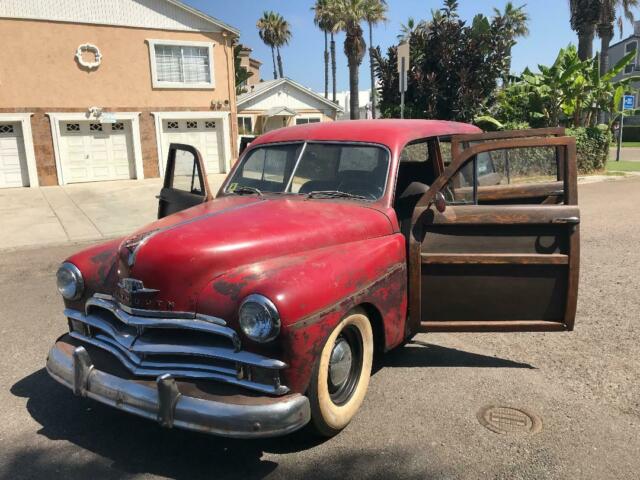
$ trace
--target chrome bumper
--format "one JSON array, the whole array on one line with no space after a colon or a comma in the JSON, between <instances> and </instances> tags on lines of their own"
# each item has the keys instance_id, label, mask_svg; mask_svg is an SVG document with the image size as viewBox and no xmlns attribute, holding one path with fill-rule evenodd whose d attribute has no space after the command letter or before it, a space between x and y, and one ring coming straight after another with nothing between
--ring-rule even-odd
<instances>
[{"instance_id":1,"label":"chrome bumper","mask_svg":"<svg viewBox=\"0 0 640 480\"><path fill-rule=\"evenodd\" d=\"M310 410L308 398L296 393L279 399L266 397L266 402L255 401L250 404L238 404L186 396L181 394L174 378L167 374L157 377L156 389L134 380L129 380L98 370L94 366L86 349L58 341L49 352L46 368L49 374L58 382L73 390L75 394L93 399L116 408L147 418L155 420L165 427L176 427L229 437L244 438L270 437L288 434L304 426L310 420Z\"/></svg>"}]
</instances>

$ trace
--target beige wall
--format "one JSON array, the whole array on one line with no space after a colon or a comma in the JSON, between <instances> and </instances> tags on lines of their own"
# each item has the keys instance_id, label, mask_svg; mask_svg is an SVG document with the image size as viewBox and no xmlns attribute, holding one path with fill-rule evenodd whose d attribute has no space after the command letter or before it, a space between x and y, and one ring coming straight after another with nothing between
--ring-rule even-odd
<instances>
[{"instance_id":1,"label":"beige wall","mask_svg":"<svg viewBox=\"0 0 640 480\"><path fill-rule=\"evenodd\" d=\"M221 33L201 33L166 31L132 28L7 19L0 19L0 108L56 107L61 108L87 108L94 105L113 108L130 107L209 107L211 101L230 101L228 108L235 109L235 95L229 84L233 77L233 62L231 48L225 46L225 40ZM201 41L211 41L215 43L213 51L215 89L152 89L149 50L146 39L159 39ZM74 57L77 47L85 42L97 45L103 56L102 63L96 70L88 71L79 66Z\"/></svg>"},{"instance_id":2,"label":"beige wall","mask_svg":"<svg viewBox=\"0 0 640 480\"><path fill-rule=\"evenodd\" d=\"M86 112L90 106L102 107L107 111L140 111L140 135L145 177L158 176L156 138L152 111L211 110L211 102L222 102L221 110L230 111L231 151L237 151L237 127L233 61L231 37L224 38L221 33L202 33L153 30L134 28L9 19L0 19L0 112L29 112L34 114L31 119L35 155L40 184L44 186L58 184L50 122L46 112ZM213 54L215 89L153 89L147 39L205 41L214 43ZM88 71L80 67L75 60L75 53L78 46L85 43L97 45L103 56L102 63L96 70Z\"/></svg>"}]
</instances>

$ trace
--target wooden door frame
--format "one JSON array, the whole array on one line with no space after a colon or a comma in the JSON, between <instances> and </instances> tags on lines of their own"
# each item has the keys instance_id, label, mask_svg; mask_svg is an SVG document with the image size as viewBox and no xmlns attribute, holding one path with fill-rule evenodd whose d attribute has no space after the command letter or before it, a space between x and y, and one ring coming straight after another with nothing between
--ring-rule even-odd
<instances>
[{"instance_id":1,"label":"wooden door frame","mask_svg":"<svg viewBox=\"0 0 640 480\"><path fill-rule=\"evenodd\" d=\"M463 165L477 154L493 150L532 147L557 146L559 153L558 163L562 176L565 194L564 206L577 206L578 200L577 193L576 138L560 136L565 132L563 128L542 129L479 134L455 135L451 137L452 147L452 162L436 180L418 202L413 212L409 248L408 268L409 272L409 316L406 326L406 335L409 337L420 331L422 294L421 289L422 261L421 250L424 233L422 227L422 217L432 204L435 196L446 185L449 180ZM568 268L570 273L568 280L568 295L564 318L571 320L562 325L562 330L572 330L576 310L579 269L579 229L577 225L570 236ZM486 143L482 143L463 149L462 145L468 141L496 140ZM511 219L497 217L492 221L496 224L507 224ZM504 207L496 205L496 210ZM548 208L538 206L528 208ZM523 329L527 329L527 325L523 325Z\"/></svg>"}]
</instances>

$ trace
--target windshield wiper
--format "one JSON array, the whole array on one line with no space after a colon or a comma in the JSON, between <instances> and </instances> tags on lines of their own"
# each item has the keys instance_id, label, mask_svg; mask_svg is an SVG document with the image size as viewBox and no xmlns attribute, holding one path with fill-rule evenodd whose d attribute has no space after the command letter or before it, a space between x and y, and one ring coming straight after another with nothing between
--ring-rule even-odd
<instances>
[{"instance_id":1,"label":"windshield wiper","mask_svg":"<svg viewBox=\"0 0 640 480\"><path fill-rule=\"evenodd\" d=\"M241 195L246 194L258 194L259 196L263 196L261 190L257 189L258 188L242 185L237 185L230 193Z\"/></svg>"},{"instance_id":2,"label":"windshield wiper","mask_svg":"<svg viewBox=\"0 0 640 480\"><path fill-rule=\"evenodd\" d=\"M330 190L326 191L312 191L307 194L307 198L350 198L357 199L366 200L367 198L361 195L353 194L352 193L335 190Z\"/></svg>"}]
</instances>

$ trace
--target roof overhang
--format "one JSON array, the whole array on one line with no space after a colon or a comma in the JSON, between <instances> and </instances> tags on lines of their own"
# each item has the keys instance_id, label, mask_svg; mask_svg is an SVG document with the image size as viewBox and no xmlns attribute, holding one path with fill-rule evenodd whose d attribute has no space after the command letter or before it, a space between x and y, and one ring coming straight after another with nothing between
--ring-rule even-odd
<instances>
[{"instance_id":1,"label":"roof overhang","mask_svg":"<svg viewBox=\"0 0 640 480\"><path fill-rule=\"evenodd\" d=\"M278 107L273 107L268 110L262 115L271 118L269 117L279 116L292 117L297 115L297 112L285 106L276 106Z\"/></svg>"},{"instance_id":2,"label":"roof overhang","mask_svg":"<svg viewBox=\"0 0 640 480\"><path fill-rule=\"evenodd\" d=\"M337 104L329 100L298 83L288 78L282 78L273 82L266 88L259 88L255 91L251 91L240 95L237 99L237 106L240 110L242 105L284 84L286 84L305 94L310 96L324 104L328 107L338 112L344 112L343 108Z\"/></svg>"}]
</instances>

